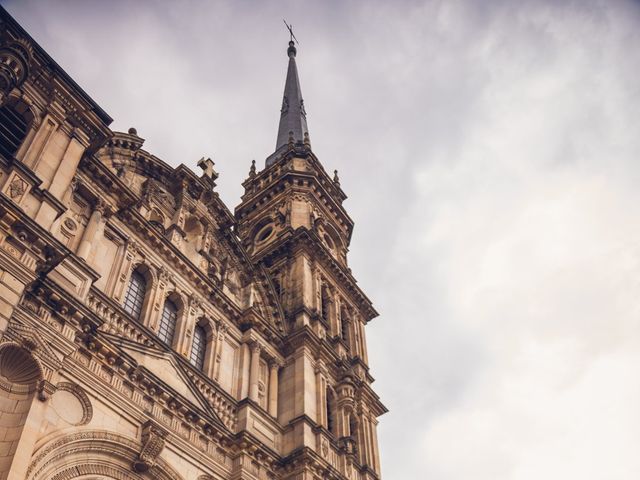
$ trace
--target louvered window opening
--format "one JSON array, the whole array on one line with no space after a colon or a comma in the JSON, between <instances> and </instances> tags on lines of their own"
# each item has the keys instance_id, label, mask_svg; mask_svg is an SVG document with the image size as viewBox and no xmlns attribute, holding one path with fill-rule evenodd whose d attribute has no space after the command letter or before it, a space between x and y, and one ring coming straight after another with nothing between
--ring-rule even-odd
<instances>
[{"instance_id":1,"label":"louvered window opening","mask_svg":"<svg viewBox=\"0 0 640 480\"><path fill-rule=\"evenodd\" d=\"M206 345L206 333L203 327L198 325L195 328L193 336L193 340L190 358L190 362L199 370L203 370L204 366Z\"/></svg>"},{"instance_id":2,"label":"louvered window opening","mask_svg":"<svg viewBox=\"0 0 640 480\"><path fill-rule=\"evenodd\" d=\"M166 300L164 306L162 316L160 322L158 333L159 338L166 344L170 346L172 345L177 323L177 317L178 309L174 303L169 300Z\"/></svg>"},{"instance_id":3,"label":"louvered window opening","mask_svg":"<svg viewBox=\"0 0 640 480\"><path fill-rule=\"evenodd\" d=\"M326 408L327 428L329 432L334 433L334 400L333 395L327 388L326 393Z\"/></svg>"},{"instance_id":4,"label":"louvered window opening","mask_svg":"<svg viewBox=\"0 0 640 480\"><path fill-rule=\"evenodd\" d=\"M341 319L341 336L344 341L348 343L349 341L349 321L347 317L343 316Z\"/></svg>"},{"instance_id":5,"label":"louvered window opening","mask_svg":"<svg viewBox=\"0 0 640 480\"><path fill-rule=\"evenodd\" d=\"M146 291L146 281L143 275L139 272L136 271L132 273L123 306L124 310L136 319L140 319Z\"/></svg>"},{"instance_id":6,"label":"louvered window opening","mask_svg":"<svg viewBox=\"0 0 640 480\"><path fill-rule=\"evenodd\" d=\"M26 137L27 129L27 122L21 114L16 111L12 106L5 106L0 109L0 152L4 157L8 159L13 157Z\"/></svg>"}]
</instances>

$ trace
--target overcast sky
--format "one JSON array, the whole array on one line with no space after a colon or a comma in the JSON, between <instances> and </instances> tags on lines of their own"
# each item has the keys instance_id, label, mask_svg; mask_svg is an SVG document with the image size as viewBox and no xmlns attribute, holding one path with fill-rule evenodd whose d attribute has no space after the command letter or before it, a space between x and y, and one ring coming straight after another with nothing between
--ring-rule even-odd
<instances>
[{"instance_id":1,"label":"overcast sky","mask_svg":"<svg viewBox=\"0 0 640 480\"><path fill-rule=\"evenodd\" d=\"M19 1L4 1L5 7L114 119L113 129L124 131L134 125L149 151L173 165L194 165L201 156L212 156L220 175L217 188L231 209L236 205L252 158L261 165L274 148L287 60L283 16L294 25L299 42L298 63L313 149L328 170L338 169L348 200L344 203L356 224L349 258L353 271L381 314L367 327L374 386L391 411L379 420L384 479L473 480L636 480L640 473L640 3L617 1L329 1L325 2L175 1Z\"/></svg>"}]
</instances>

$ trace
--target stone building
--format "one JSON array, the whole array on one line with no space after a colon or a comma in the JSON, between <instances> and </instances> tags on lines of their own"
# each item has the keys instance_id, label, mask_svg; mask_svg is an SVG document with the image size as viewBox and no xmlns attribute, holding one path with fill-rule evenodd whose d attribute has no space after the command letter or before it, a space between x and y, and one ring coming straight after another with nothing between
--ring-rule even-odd
<instances>
[{"instance_id":1,"label":"stone building","mask_svg":"<svg viewBox=\"0 0 640 480\"><path fill-rule=\"evenodd\" d=\"M288 47L288 67L275 151L267 157L263 170L251 165L240 205L231 213L215 191L217 173L210 158L199 161L200 175L181 164L175 169L142 148L144 141L133 128L125 133L109 130L111 119L4 10L0 11L0 479L20 480L123 479L201 480L208 479L379 479L380 473L376 419L386 411L371 387L364 328L377 314L348 269L347 254L353 223L342 205L346 197L336 176L329 175L311 149L293 42Z\"/></svg>"}]
</instances>

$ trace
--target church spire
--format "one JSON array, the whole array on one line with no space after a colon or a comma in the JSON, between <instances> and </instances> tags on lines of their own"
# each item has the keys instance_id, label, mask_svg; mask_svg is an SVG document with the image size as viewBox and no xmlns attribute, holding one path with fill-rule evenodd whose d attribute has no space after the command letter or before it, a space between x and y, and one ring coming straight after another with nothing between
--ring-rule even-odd
<instances>
[{"instance_id":1,"label":"church spire","mask_svg":"<svg viewBox=\"0 0 640 480\"><path fill-rule=\"evenodd\" d=\"M293 39L290 40L287 52L289 59L288 67L284 91L278 132L275 153L268 158L266 162L268 166L275 161L278 151L289 144L292 140L295 143L300 142L309 143L309 137L305 110L299 80L296 62L296 50Z\"/></svg>"}]
</instances>

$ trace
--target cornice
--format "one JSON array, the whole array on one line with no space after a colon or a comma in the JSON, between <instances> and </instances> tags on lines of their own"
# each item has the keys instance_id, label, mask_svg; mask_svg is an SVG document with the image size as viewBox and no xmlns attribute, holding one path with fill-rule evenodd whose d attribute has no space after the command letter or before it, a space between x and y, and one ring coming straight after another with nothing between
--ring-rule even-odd
<instances>
[{"instance_id":1,"label":"cornice","mask_svg":"<svg viewBox=\"0 0 640 480\"><path fill-rule=\"evenodd\" d=\"M235 208L235 219L242 224L250 214L258 209L263 210L267 204L277 203L279 198L286 192L309 194L315 197L317 205L326 210L329 215L334 216L346 234L347 245L351 239L354 223L342 205L344 198L335 191L331 191L337 189L341 192L326 175L323 170L320 176L319 170L301 171L290 168L281 168L262 177L265 171L271 171L277 165L273 165L264 170L259 176L247 181L245 187L249 187L254 182L261 186L254 191L246 194L242 197L242 203ZM302 181L304 186L297 185ZM273 173L278 174L272 178Z\"/></svg>"}]
</instances>

